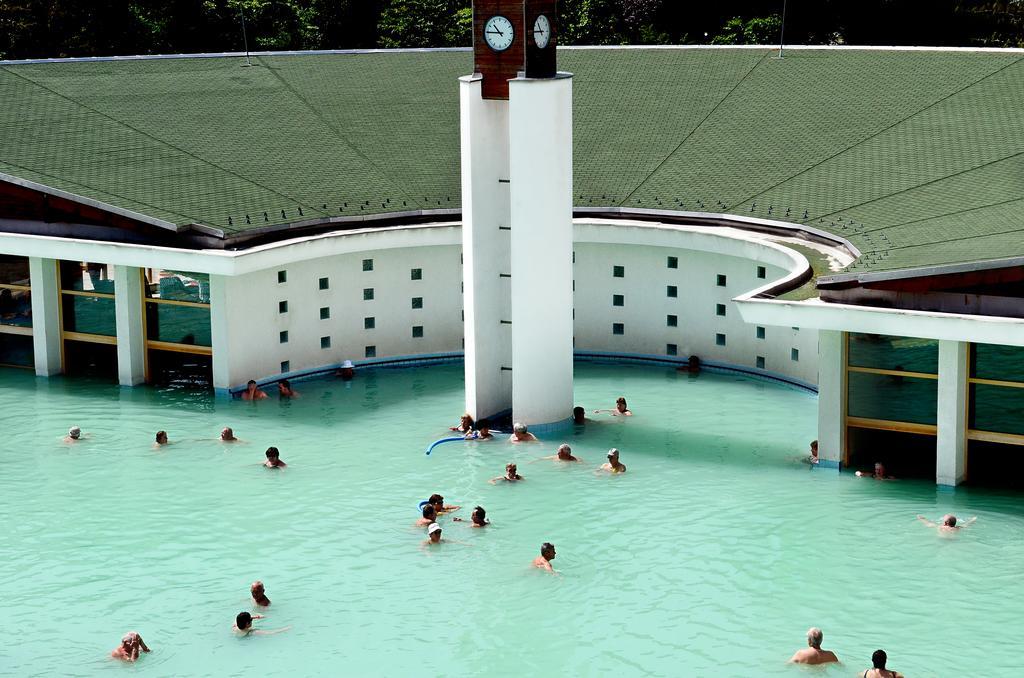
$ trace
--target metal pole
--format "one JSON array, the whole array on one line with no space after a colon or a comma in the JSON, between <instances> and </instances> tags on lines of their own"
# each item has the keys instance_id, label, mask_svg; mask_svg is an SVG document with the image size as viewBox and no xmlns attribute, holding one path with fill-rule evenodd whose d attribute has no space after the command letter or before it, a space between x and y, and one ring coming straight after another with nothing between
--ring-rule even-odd
<instances>
[{"instance_id":1,"label":"metal pole","mask_svg":"<svg viewBox=\"0 0 1024 678\"><path fill-rule=\"evenodd\" d=\"M784 0L782 18L782 24L780 32L780 41L779 58L783 58L784 33L785 25L787 0Z\"/></svg>"},{"instance_id":2,"label":"metal pole","mask_svg":"<svg viewBox=\"0 0 1024 678\"><path fill-rule=\"evenodd\" d=\"M251 66L248 46L247 41L246 25L244 13L244 9L242 9L240 13L241 13L242 24L243 38L246 60L246 66Z\"/></svg>"}]
</instances>

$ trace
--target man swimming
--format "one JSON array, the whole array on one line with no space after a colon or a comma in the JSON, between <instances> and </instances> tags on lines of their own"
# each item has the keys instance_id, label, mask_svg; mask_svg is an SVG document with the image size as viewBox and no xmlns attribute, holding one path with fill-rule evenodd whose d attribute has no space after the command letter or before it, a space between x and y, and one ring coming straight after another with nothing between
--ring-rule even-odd
<instances>
[{"instance_id":1,"label":"man swimming","mask_svg":"<svg viewBox=\"0 0 1024 678\"><path fill-rule=\"evenodd\" d=\"M490 524L486 517L486 513L484 508L480 506L476 506L473 510L470 521L472 523L471 527L476 528L485 527ZM457 517L453 517L452 521L461 522L467 522L463 518Z\"/></svg>"},{"instance_id":2,"label":"man swimming","mask_svg":"<svg viewBox=\"0 0 1024 678\"><path fill-rule=\"evenodd\" d=\"M555 548L553 544L545 542L541 547L539 556L532 561L533 566L550 572L554 572L553 568L550 561L554 559L556 555Z\"/></svg>"},{"instance_id":3,"label":"man swimming","mask_svg":"<svg viewBox=\"0 0 1024 678\"><path fill-rule=\"evenodd\" d=\"M576 406L573 410L573 423L576 425L581 425L585 424L586 420L585 413L585 409L580 406Z\"/></svg>"},{"instance_id":4,"label":"man swimming","mask_svg":"<svg viewBox=\"0 0 1024 678\"><path fill-rule=\"evenodd\" d=\"M81 439L82 433L80 427L76 426L72 426L69 430L67 435L63 438L63 442L71 444L77 442Z\"/></svg>"},{"instance_id":5,"label":"man swimming","mask_svg":"<svg viewBox=\"0 0 1024 678\"><path fill-rule=\"evenodd\" d=\"M436 522L437 516L437 512L435 508L432 504L428 503L423 505L421 517L416 521L415 526L421 527L429 525Z\"/></svg>"},{"instance_id":6,"label":"man swimming","mask_svg":"<svg viewBox=\"0 0 1024 678\"><path fill-rule=\"evenodd\" d=\"M613 473L622 473L626 472L626 466L619 461L619 450L615 448L611 448L607 454L608 461L597 470Z\"/></svg>"},{"instance_id":7,"label":"man swimming","mask_svg":"<svg viewBox=\"0 0 1024 678\"><path fill-rule=\"evenodd\" d=\"M895 477L887 475L885 467L881 462L876 462L872 473L857 471L854 475L858 477L870 478L878 480L894 480Z\"/></svg>"},{"instance_id":8,"label":"man swimming","mask_svg":"<svg viewBox=\"0 0 1024 678\"><path fill-rule=\"evenodd\" d=\"M278 383L279 397L283 399L297 398L301 395L291 387L290 383L287 379L283 379Z\"/></svg>"},{"instance_id":9,"label":"man swimming","mask_svg":"<svg viewBox=\"0 0 1024 678\"><path fill-rule=\"evenodd\" d=\"M244 400L260 400L265 399L269 396L259 388L255 380L249 380L247 383L246 391L242 393L241 398Z\"/></svg>"},{"instance_id":10,"label":"man swimming","mask_svg":"<svg viewBox=\"0 0 1024 678\"><path fill-rule=\"evenodd\" d=\"M254 620L263 619L263 615L254 615L248 612L242 611L236 617L236 621L232 628L235 633L239 635L271 635L285 631L291 628L290 626L272 630L255 629L252 624Z\"/></svg>"},{"instance_id":11,"label":"man swimming","mask_svg":"<svg viewBox=\"0 0 1024 678\"><path fill-rule=\"evenodd\" d=\"M952 532L966 527L975 522L977 518L973 517L966 521L958 525L958 520L954 514L947 514L943 516L941 524L934 523L921 515L917 515L917 519L921 521L930 528L936 528L941 532Z\"/></svg>"},{"instance_id":12,"label":"man swimming","mask_svg":"<svg viewBox=\"0 0 1024 678\"><path fill-rule=\"evenodd\" d=\"M571 462L579 462L582 460L572 455L571 447L567 444L562 443L557 449L556 455L548 456L541 458L545 460L551 460Z\"/></svg>"},{"instance_id":13,"label":"man swimming","mask_svg":"<svg viewBox=\"0 0 1024 678\"><path fill-rule=\"evenodd\" d=\"M283 468L287 467L287 464L281 460L278 448L272 446L267 449L265 454L266 460L263 465L268 468Z\"/></svg>"},{"instance_id":14,"label":"man swimming","mask_svg":"<svg viewBox=\"0 0 1024 678\"><path fill-rule=\"evenodd\" d=\"M461 506L455 505L445 505L443 496L435 493L431 495L427 502L432 505L433 505L438 515L455 511L461 508Z\"/></svg>"},{"instance_id":15,"label":"man swimming","mask_svg":"<svg viewBox=\"0 0 1024 678\"><path fill-rule=\"evenodd\" d=\"M268 607L271 603L265 592L265 588L263 582L259 580L253 582L250 588L250 592L255 605L263 607Z\"/></svg>"},{"instance_id":16,"label":"man swimming","mask_svg":"<svg viewBox=\"0 0 1024 678\"><path fill-rule=\"evenodd\" d=\"M240 440L234 436L233 429L229 427L224 427L221 432L219 439L223 442L237 442Z\"/></svg>"},{"instance_id":17,"label":"man swimming","mask_svg":"<svg viewBox=\"0 0 1024 678\"><path fill-rule=\"evenodd\" d=\"M465 434L465 439L470 440L479 440L483 441L488 440L493 440L494 437L492 433L491 435L489 421L486 419L482 419L476 422L476 429L472 430Z\"/></svg>"},{"instance_id":18,"label":"man swimming","mask_svg":"<svg viewBox=\"0 0 1024 678\"><path fill-rule=\"evenodd\" d=\"M517 473L517 465L514 463L510 463L506 465L506 471L504 476L493 478L489 481L491 484L495 484L500 481L514 482L524 480L522 476Z\"/></svg>"},{"instance_id":19,"label":"man swimming","mask_svg":"<svg viewBox=\"0 0 1024 678\"><path fill-rule=\"evenodd\" d=\"M513 432L509 439L509 441L513 443L528 442L538 442L538 439L531 433L529 433L526 425L520 422L515 422L513 426Z\"/></svg>"},{"instance_id":20,"label":"man swimming","mask_svg":"<svg viewBox=\"0 0 1024 678\"><path fill-rule=\"evenodd\" d=\"M628 408L626 400L623 396L616 399L616 405L614 409L606 409L604 410L600 409L593 411L596 413L606 412L614 416L632 416L633 414Z\"/></svg>"},{"instance_id":21,"label":"man swimming","mask_svg":"<svg viewBox=\"0 0 1024 678\"><path fill-rule=\"evenodd\" d=\"M872 655L872 662L873 668L865 671L862 675L862 678L904 678L902 673L886 669L887 655L884 650L878 649Z\"/></svg>"},{"instance_id":22,"label":"man swimming","mask_svg":"<svg viewBox=\"0 0 1024 678\"><path fill-rule=\"evenodd\" d=\"M111 656L116 659L129 662L133 662L138 659L140 651L148 653L151 651L137 632L132 631L124 635L121 641L121 645L116 648L111 652Z\"/></svg>"},{"instance_id":23,"label":"man swimming","mask_svg":"<svg viewBox=\"0 0 1024 678\"><path fill-rule=\"evenodd\" d=\"M809 664L813 665L838 662L838 658L832 651L822 650L821 645L823 638L823 634L820 629L812 627L807 633L807 641L808 647L797 651L789 661L792 663Z\"/></svg>"},{"instance_id":24,"label":"man swimming","mask_svg":"<svg viewBox=\"0 0 1024 678\"><path fill-rule=\"evenodd\" d=\"M167 435L166 431L161 430L155 433L155 440L154 447L161 447L169 444L168 433Z\"/></svg>"}]
</instances>

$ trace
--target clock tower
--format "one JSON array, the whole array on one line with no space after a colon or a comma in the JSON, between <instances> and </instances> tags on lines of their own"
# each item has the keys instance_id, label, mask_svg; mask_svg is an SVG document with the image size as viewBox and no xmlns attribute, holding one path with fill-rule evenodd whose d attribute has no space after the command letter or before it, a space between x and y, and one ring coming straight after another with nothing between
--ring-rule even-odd
<instances>
[{"instance_id":1,"label":"clock tower","mask_svg":"<svg viewBox=\"0 0 1024 678\"><path fill-rule=\"evenodd\" d=\"M466 410L476 418L507 414L542 433L547 426L560 426L570 421L573 405L572 196L572 75L556 71L557 0L474 0L474 75L460 78L461 117Z\"/></svg>"}]
</instances>

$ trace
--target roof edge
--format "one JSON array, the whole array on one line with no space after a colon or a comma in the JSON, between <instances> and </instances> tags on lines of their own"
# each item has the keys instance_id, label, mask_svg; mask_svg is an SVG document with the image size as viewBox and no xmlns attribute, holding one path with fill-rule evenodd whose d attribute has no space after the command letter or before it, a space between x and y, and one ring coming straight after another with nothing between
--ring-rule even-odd
<instances>
[{"instance_id":1,"label":"roof edge","mask_svg":"<svg viewBox=\"0 0 1024 678\"><path fill-rule=\"evenodd\" d=\"M819 286L839 285L852 283L859 284L945 275L1024 266L1024 256L949 264L876 272L846 273L820 277L817 282Z\"/></svg>"}]
</instances>

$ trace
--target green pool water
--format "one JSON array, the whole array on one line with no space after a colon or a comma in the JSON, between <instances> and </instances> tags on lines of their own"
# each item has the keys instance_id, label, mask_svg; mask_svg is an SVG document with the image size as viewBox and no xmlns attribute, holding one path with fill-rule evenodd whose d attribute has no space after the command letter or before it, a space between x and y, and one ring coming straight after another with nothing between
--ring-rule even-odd
<instances>
[{"instance_id":1,"label":"green pool water","mask_svg":"<svg viewBox=\"0 0 1024 678\"><path fill-rule=\"evenodd\" d=\"M634 418L596 417L582 429L519 447L502 442L443 444L428 458L423 450L457 420L463 399L461 365L362 372L352 384L320 380L299 384L301 400L252 403L147 389L126 389L73 380L40 380L14 370L0 372L3 454L0 501L4 532L0 545L0 674L23 676L133 673L157 676L642 676L795 676L822 673L784 663L815 624L845 664L823 673L844 677L867 667L872 650L887 649L891 666L912 676L1017 676L1022 670L1015 643L1022 630L1023 497L976 490L941 491L928 482L874 482L799 463L815 433L816 400L805 392L736 376L705 373L696 378L658 367L577 364L576 401L591 410L627 396ZM485 506L494 524L481 531L442 519L448 544L424 550L422 529L413 528L417 502L436 490L451 503ZM251 609L247 586L259 577L273 601L262 628L292 627L277 636L237 638L230 632L235 613ZM139 630L153 651L130 669L106 657L127 630ZM955 538L943 538L914 520L918 512L936 518L948 510L979 521ZM593 473L609 447L619 447L629 473L611 478ZM543 540L557 545L556 577L529 568ZM573 466L538 460L564 441L586 462ZM289 469L278 473L259 466L266 446L278 446ZM514 460L527 481L517 485L489 485ZM90 439L69 447L60 438L71 424L81 425ZM245 443L228 446L214 440L222 426L232 426ZM157 451L150 446L156 429L167 429L173 445Z\"/></svg>"}]
</instances>

